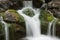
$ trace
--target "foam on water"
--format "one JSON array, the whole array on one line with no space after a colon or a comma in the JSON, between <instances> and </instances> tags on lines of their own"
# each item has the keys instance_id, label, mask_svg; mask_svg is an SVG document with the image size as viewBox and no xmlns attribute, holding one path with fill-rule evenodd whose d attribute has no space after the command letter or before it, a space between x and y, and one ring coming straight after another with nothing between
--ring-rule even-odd
<instances>
[{"instance_id":1,"label":"foam on water","mask_svg":"<svg viewBox=\"0 0 60 40\"><path fill-rule=\"evenodd\" d=\"M60 40L60 39L59 39L55 37L44 35L40 35L40 37L27 37L22 39L25 40Z\"/></svg>"},{"instance_id":2,"label":"foam on water","mask_svg":"<svg viewBox=\"0 0 60 40\"><path fill-rule=\"evenodd\" d=\"M22 39L25 40L60 40L58 38L45 35L42 35L41 32L40 27L41 29L40 24L41 24L39 18L39 11L32 9L34 8L28 7L23 8L22 10L18 10L17 12L24 17L26 25L26 29L27 37ZM35 15L32 17L30 17L26 15L22 12L22 11L26 9L29 8L34 11ZM50 33L50 30L53 22L52 20L49 24L49 29L48 27L49 32L47 33L50 35L49 33Z\"/></svg>"},{"instance_id":3,"label":"foam on water","mask_svg":"<svg viewBox=\"0 0 60 40\"><path fill-rule=\"evenodd\" d=\"M30 7L26 7L21 10L18 10L17 12L24 17L26 25L26 31L27 35L35 36L40 36L41 32L40 31L40 23L39 18L39 14L40 13L36 12L37 11ZM27 9L28 8L34 11L35 15L36 16L31 17L24 14L23 11ZM32 31L32 35L31 34ZM34 32L33 33L33 31L34 31Z\"/></svg>"}]
</instances>

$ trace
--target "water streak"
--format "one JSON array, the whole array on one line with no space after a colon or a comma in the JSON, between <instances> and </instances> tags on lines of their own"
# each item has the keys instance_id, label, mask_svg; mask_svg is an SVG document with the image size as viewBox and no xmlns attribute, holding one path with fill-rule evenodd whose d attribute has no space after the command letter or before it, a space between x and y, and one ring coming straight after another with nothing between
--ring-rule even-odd
<instances>
[{"instance_id":1,"label":"water streak","mask_svg":"<svg viewBox=\"0 0 60 40\"><path fill-rule=\"evenodd\" d=\"M21 10L16 11L20 14L18 15L22 15L24 17L26 25L26 31L27 35L26 38L22 39L25 40L59 40L59 39L51 36L43 35L41 33L41 25L40 27L41 23L39 19L39 17L40 13L36 10L32 9L34 8L28 7L26 7ZM26 9L29 8L34 11L35 15L32 17L28 16L23 13L24 10ZM49 24L49 29L48 27L49 31L48 33L51 33L50 32L50 30L53 22L52 20ZM50 35L50 34L49 34L49 35Z\"/></svg>"},{"instance_id":2,"label":"water streak","mask_svg":"<svg viewBox=\"0 0 60 40\"><path fill-rule=\"evenodd\" d=\"M3 25L4 23L5 33L5 40L9 40L9 30L7 25L8 24L3 21L3 17L0 17L0 20Z\"/></svg>"},{"instance_id":3,"label":"water streak","mask_svg":"<svg viewBox=\"0 0 60 40\"><path fill-rule=\"evenodd\" d=\"M57 38L45 35L42 35L41 32L41 23L39 19L40 11L39 9L33 9L32 6L32 2L31 1L27 2L29 1L24 1L23 6L24 4L24 8L21 10L16 11L20 14L18 15L22 15L24 17L26 25L26 34L27 34L26 38L23 38L23 40L60 40L58 39ZM26 9L28 9L28 8L32 10L33 10L33 11L35 15L32 17L26 15L22 12ZM50 33L50 30L53 22L52 20L49 24L49 29L48 27L49 32L47 33L50 35L49 33ZM41 7L45 7L45 3L44 5Z\"/></svg>"},{"instance_id":4,"label":"water streak","mask_svg":"<svg viewBox=\"0 0 60 40\"><path fill-rule=\"evenodd\" d=\"M54 21L53 19L50 23L49 21L48 28L48 35L51 36L51 28Z\"/></svg>"},{"instance_id":5,"label":"water streak","mask_svg":"<svg viewBox=\"0 0 60 40\"><path fill-rule=\"evenodd\" d=\"M26 34L28 34L31 35L30 33L32 30L32 35L32 36L36 37L40 36L40 25L39 14L41 13L37 12L39 13L36 13L37 9L36 11L30 7L28 7L25 9L29 8L35 12L35 16L31 17L28 16L23 13L23 10L26 10L23 8L22 10L18 10L18 13L24 17L26 24L26 30L28 30L30 32ZM30 28L30 31L29 30ZM33 33L33 31L34 31L34 32Z\"/></svg>"},{"instance_id":6,"label":"water streak","mask_svg":"<svg viewBox=\"0 0 60 40\"><path fill-rule=\"evenodd\" d=\"M53 24L53 31L52 29L53 35L54 38L56 36L55 32L56 34L56 23L58 20L56 17Z\"/></svg>"}]
</instances>

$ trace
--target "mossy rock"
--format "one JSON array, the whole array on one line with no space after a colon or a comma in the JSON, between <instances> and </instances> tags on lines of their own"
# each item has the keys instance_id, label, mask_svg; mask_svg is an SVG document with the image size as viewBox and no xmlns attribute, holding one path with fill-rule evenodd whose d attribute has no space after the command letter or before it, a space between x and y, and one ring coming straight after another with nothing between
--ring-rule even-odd
<instances>
[{"instance_id":1,"label":"mossy rock","mask_svg":"<svg viewBox=\"0 0 60 40\"><path fill-rule=\"evenodd\" d=\"M25 37L25 33L26 31L24 27L19 24L11 23L10 28L10 32L9 30L10 34L10 39L14 39L15 40L17 38Z\"/></svg>"},{"instance_id":2,"label":"mossy rock","mask_svg":"<svg viewBox=\"0 0 60 40\"><path fill-rule=\"evenodd\" d=\"M0 16L5 17L5 12L0 12Z\"/></svg>"},{"instance_id":3,"label":"mossy rock","mask_svg":"<svg viewBox=\"0 0 60 40\"><path fill-rule=\"evenodd\" d=\"M28 9L23 10L23 13L31 17L35 16L34 15L34 11L32 9L26 8Z\"/></svg>"},{"instance_id":4,"label":"mossy rock","mask_svg":"<svg viewBox=\"0 0 60 40\"><path fill-rule=\"evenodd\" d=\"M39 18L43 21L45 21L49 22L53 20L54 19L53 14L47 11L43 10L41 10L41 14Z\"/></svg>"},{"instance_id":5,"label":"mossy rock","mask_svg":"<svg viewBox=\"0 0 60 40\"><path fill-rule=\"evenodd\" d=\"M54 32L56 32L56 36L59 37L60 37L60 19L58 19L58 21L56 23L55 27L56 31Z\"/></svg>"},{"instance_id":6,"label":"mossy rock","mask_svg":"<svg viewBox=\"0 0 60 40\"><path fill-rule=\"evenodd\" d=\"M4 28L2 23L0 21L0 34L3 34L1 35L0 36L3 36L4 32Z\"/></svg>"},{"instance_id":7,"label":"mossy rock","mask_svg":"<svg viewBox=\"0 0 60 40\"><path fill-rule=\"evenodd\" d=\"M13 29L16 31L20 31L25 32L25 28L21 25L14 23L10 23L10 29L11 27L13 31Z\"/></svg>"},{"instance_id":8,"label":"mossy rock","mask_svg":"<svg viewBox=\"0 0 60 40\"><path fill-rule=\"evenodd\" d=\"M48 24L49 23L45 21L41 21L41 33L43 34L47 34Z\"/></svg>"},{"instance_id":9,"label":"mossy rock","mask_svg":"<svg viewBox=\"0 0 60 40\"><path fill-rule=\"evenodd\" d=\"M4 19L4 20L11 21L20 22L24 22L24 18L20 15L18 14L16 10L12 9L8 9L4 14L4 16L2 13L2 15Z\"/></svg>"},{"instance_id":10,"label":"mossy rock","mask_svg":"<svg viewBox=\"0 0 60 40\"><path fill-rule=\"evenodd\" d=\"M57 24L59 24L60 26L60 19L58 19Z\"/></svg>"},{"instance_id":11,"label":"mossy rock","mask_svg":"<svg viewBox=\"0 0 60 40\"><path fill-rule=\"evenodd\" d=\"M0 31L2 29L2 25L0 21Z\"/></svg>"}]
</instances>

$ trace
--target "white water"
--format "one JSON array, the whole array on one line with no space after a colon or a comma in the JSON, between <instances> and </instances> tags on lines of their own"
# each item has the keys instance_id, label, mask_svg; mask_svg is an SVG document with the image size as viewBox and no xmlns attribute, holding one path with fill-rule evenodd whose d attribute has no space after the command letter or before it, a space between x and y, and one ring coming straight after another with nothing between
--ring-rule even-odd
<instances>
[{"instance_id":1,"label":"white water","mask_svg":"<svg viewBox=\"0 0 60 40\"><path fill-rule=\"evenodd\" d=\"M18 15L22 15L24 17L26 25L26 31L27 37L22 39L26 40L24 39L31 40L60 40L60 39L56 38L57 37L52 37L50 36L51 34L50 35L51 31L51 29L50 31L53 21L50 22L48 28L48 36L46 35L42 35L41 32L41 25L40 27L41 23L39 19L40 12L39 9L34 10L32 7L31 9L32 5L32 1L26 1L25 0L24 5L26 7L21 10L16 11L20 14ZM9 40L9 31L7 25L8 24L4 22L2 17L1 16L0 21L4 24L5 30L5 40ZM28 8L34 11L35 15L32 17L30 17L26 15L21 11L24 11L26 9ZM53 35L55 35L54 32L55 25L56 21L53 25ZM44 7L43 5L42 7Z\"/></svg>"},{"instance_id":2,"label":"white water","mask_svg":"<svg viewBox=\"0 0 60 40\"><path fill-rule=\"evenodd\" d=\"M50 23L49 21L48 28L48 35L51 36L51 28L54 21L53 19Z\"/></svg>"},{"instance_id":3,"label":"white water","mask_svg":"<svg viewBox=\"0 0 60 40\"><path fill-rule=\"evenodd\" d=\"M53 31L52 29L53 35L54 38L56 32L56 28L55 25L56 27L56 22L59 20L55 18L53 25Z\"/></svg>"},{"instance_id":4,"label":"white water","mask_svg":"<svg viewBox=\"0 0 60 40\"><path fill-rule=\"evenodd\" d=\"M3 25L4 23L5 33L5 40L9 40L9 32L8 28L7 23L4 22L2 17L0 17L0 20Z\"/></svg>"},{"instance_id":5,"label":"white water","mask_svg":"<svg viewBox=\"0 0 60 40\"><path fill-rule=\"evenodd\" d=\"M40 32L40 21L39 21L39 13L36 13L37 10L35 11L34 9L31 8L31 7L23 8L22 10L18 10L18 13L24 17L26 23L26 30L27 32L26 33L27 33L27 36L31 35L30 36L34 36L34 37L37 37L40 36L41 32ZM32 17L30 17L26 15L22 11L28 8L29 8L35 12L35 16ZM29 30L29 29L31 29ZM36 30L36 29L38 29ZM34 28L34 29L33 29ZM34 31L34 32L33 31ZM32 32L32 33L31 32ZM31 33L31 34L30 33Z\"/></svg>"},{"instance_id":6,"label":"white water","mask_svg":"<svg viewBox=\"0 0 60 40\"><path fill-rule=\"evenodd\" d=\"M20 14L18 15L22 15L24 17L26 25L26 29L27 37L25 38L22 39L25 40L27 39L28 40L59 40L59 39L51 36L43 35L41 33L41 25L40 27L41 24L39 19L39 15L40 13L36 10L32 9L34 8L28 7L26 7L21 10L16 11ZM35 15L32 17L25 15L22 11L26 9L29 8L34 11ZM52 20L49 24L49 33L50 33L50 29L53 22ZM50 35L51 34L49 34L49 35Z\"/></svg>"},{"instance_id":7,"label":"white water","mask_svg":"<svg viewBox=\"0 0 60 40\"><path fill-rule=\"evenodd\" d=\"M26 7L32 7L32 1L23 1L23 6ZM28 4L29 4L29 5L28 6Z\"/></svg>"},{"instance_id":8,"label":"white water","mask_svg":"<svg viewBox=\"0 0 60 40\"><path fill-rule=\"evenodd\" d=\"M39 19L39 17L40 13L38 12L40 12L39 9L35 10L32 8L30 7L32 7L32 3L27 1L27 3L25 0L24 6L25 7L21 10L16 11L20 14L18 15L22 15L24 17L26 25L26 34L27 34L25 38L22 39L25 40L60 40L60 39L59 39L55 37L49 36L50 34L48 36L46 35L42 35L41 32L41 23ZM24 11L26 9L28 8L34 11L35 15L32 17L30 17L26 15L21 11ZM53 21L49 23L49 29L48 27L49 32L47 33L50 33L51 26L53 22Z\"/></svg>"}]
</instances>

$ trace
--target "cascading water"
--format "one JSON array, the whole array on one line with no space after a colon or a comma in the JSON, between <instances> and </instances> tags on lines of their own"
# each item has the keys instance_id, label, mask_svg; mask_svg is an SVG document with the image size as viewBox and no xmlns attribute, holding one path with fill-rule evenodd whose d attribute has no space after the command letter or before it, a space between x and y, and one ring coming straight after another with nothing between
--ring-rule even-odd
<instances>
[{"instance_id":1,"label":"cascading water","mask_svg":"<svg viewBox=\"0 0 60 40\"><path fill-rule=\"evenodd\" d=\"M41 32L41 25L40 27L41 23L39 19L40 11L37 10L39 9L35 10L32 8L32 4L25 1L24 6L25 7L21 10L16 11L20 14L18 15L22 15L24 17L26 25L26 34L27 34L26 38L23 38L23 40L27 40L25 39L30 40L60 40L60 39L46 35L42 35ZM32 17L26 15L22 12L26 9L30 9L34 11L35 15ZM50 28L53 22L53 21L49 23L49 27L50 25L49 29L49 33L50 33ZM49 34L49 35L50 35L51 34Z\"/></svg>"},{"instance_id":2,"label":"cascading water","mask_svg":"<svg viewBox=\"0 0 60 40\"><path fill-rule=\"evenodd\" d=\"M56 23L58 20L59 19L55 18L53 24L53 31L52 29L53 33L53 37L55 37L55 29L56 31L55 27Z\"/></svg>"},{"instance_id":3,"label":"cascading water","mask_svg":"<svg viewBox=\"0 0 60 40\"><path fill-rule=\"evenodd\" d=\"M30 32L32 31L32 36L36 37L40 36L41 32L40 31L40 27L39 14L41 13L36 13L36 11L30 7L25 8L22 9L22 10L18 10L19 14L23 16L25 20L26 24L27 35L30 35L31 36ZM35 16L31 17L28 16L23 13L22 11L28 8L30 9L34 10ZM34 29L33 30L33 28L34 28ZM30 30L29 31L29 29L30 29ZM33 31L34 31L34 32L33 33Z\"/></svg>"},{"instance_id":4,"label":"cascading water","mask_svg":"<svg viewBox=\"0 0 60 40\"><path fill-rule=\"evenodd\" d=\"M55 26L58 19L54 18L50 23L49 21L48 30L48 35L51 36L51 27L53 27L52 30L53 37L55 37Z\"/></svg>"},{"instance_id":5,"label":"cascading water","mask_svg":"<svg viewBox=\"0 0 60 40\"><path fill-rule=\"evenodd\" d=\"M5 40L9 40L9 32L8 28L7 23L6 24L3 20L3 17L0 17L0 20L3 25L4 25L5 31Z\"/></svg>"},{"instance_id":6,"label":"cascading water","mask_svg":"<svg viewBox=\"0 0 60 40\"><path fill-rule=\"evenodd\" d=\"M23 6L26 7L32 7L32 1L23 1ZM28 4L29 4L29 5L28 6Z\"/></svg>"},{"instance_id":7,"label":"cascading water","mask_svg":"<svg viewBox=\"0 0 60 40\"><path fill-rule=\"evenodd\" d=\"M40 25L39 15L40 13L32 8L30 7L26 7L21 10L16 11L20 14L18 15L22 15L24 17L26 25L26 31L27 35L30 35L23 39L26 40L26 39L29 40L60 40L58 39L57 38L45 35L42 35L41 32L41 28L40 30L41 26L40 27L41 23ZM23 13L23 10L27 9L28 8L34 11L35 15L32 17L28 16ZM53 21L52 21L49 26L51 27Z\"/></svg>"},{"instance_id":8,"label":"cascading water","mask_svg":"<svg viewBox=\"0 0 60 40\"><path fill-rule=\"evenodd\" d=\"M55 26L58 19L54 17L54 18L50 23L49 21L48 30L48 35L51 36L51 28L53 25L52 32L54 38L55 36ZM48 11L53 17L53 14L48 10Z\"/></svg>"},{"instance_id":9,"label":"cascading water","mask_svg":"<svg viewBox=\"0 0 60 40\"><path fill-rule=\"evenodd\" d=\"M31 8L32 7L32 1L24 1L23 4L25 8L22 9L22 12L23 10L28 8L32 9L34 11L35 15L34 17L31 18L31 17L30 17L26 15L27 16L27 21L25 20L26 21L26 33L27 33L27 36L31 36L32 34L33 36L37 36L38 33L38 37L41 34L39 27L40 27L40 22L38 18L40 13L39 14L37 14L39 12L39 9L37 9L38 11L35 11L33 8ZM32 27L35 28L35 32L34 29L32 29ZM38 27L37 29L39 30L36 30L36 27ZM28 23L28 21L30 22ZM33 30L34 32L32 32ZM35 21L37 21L35 22ZM29 24L29 23L31 23ZM37 14L37 15L36 14ZM23 17L24 17L24 16ZM30 18L30 19L29 18ZM29 20L28 19L29 19ZM30 21L29 20L30 20ZM33 21L33 22L32 22ZM33 24L32 24L33 23ZM34 26L35 26L35 27ZM35 33L35 34L34 34Z\"/></svg>"},{"instance_id":10,"label":"cascading water","mask_svg":"<svg viewBox=\"0 0 60 40\"><path fill-rule=\"evenodd\" d=\"M53 19L50 23L49 21L48 28L48 35L51 36L51 28L54 21Z\"/></svg>"}]
</instances>

